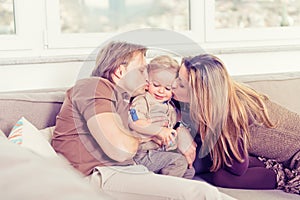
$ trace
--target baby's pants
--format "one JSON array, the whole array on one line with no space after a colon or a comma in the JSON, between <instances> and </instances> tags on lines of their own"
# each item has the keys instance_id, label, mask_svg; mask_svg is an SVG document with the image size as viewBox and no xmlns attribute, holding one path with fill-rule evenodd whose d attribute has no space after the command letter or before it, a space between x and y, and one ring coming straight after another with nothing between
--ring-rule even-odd
<instances>
[{"instance_id":1,"label":"baby's pants","mask_svg":"<svg viewBox=\"0 0 300 200\"><path fill-rule=\"evenodd\" d=\"M136 163L142 165L146 166L149 170L159 174L161 174L192 179L194 176L195 172L194 168L188 168L188 164L186 158L180 153L171 151L153 150L148 150L147 152L139 153L136 155L134 159Z\"/></svg>"}]
</instances>

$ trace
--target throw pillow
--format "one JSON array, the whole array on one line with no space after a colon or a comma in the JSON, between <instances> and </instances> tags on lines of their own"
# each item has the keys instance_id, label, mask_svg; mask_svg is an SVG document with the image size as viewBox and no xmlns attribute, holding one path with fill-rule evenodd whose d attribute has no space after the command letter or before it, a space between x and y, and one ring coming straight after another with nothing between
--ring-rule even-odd
<instances>
[{"instance_id":1,"label":"throw pillow","mask_svg":"<svg viewBox=\"0 0 300 200\"><path fill-rule=\"evenodd\" d=\"M0 129L0 139L4 139L7 140L7 138L3 131Z\"/></svg>"},{"instance_id":2,"label":"throw pillow","mask_svg":"<svg viewBox=\"0 0 300 200\"><path fill-rule=\"evenodd\" d=\"M51 143L51 141L55 127L56 126L50 126L52 127L48 127L44 129L41 129L40 132L45 139L50 143Z\"/></svg>"},{"instance_id":3,"label":"throw pillow","mask_svg":"<svg viewBox=\"0 0 300 200\"><path fill-rule=\"evenodd\" d=\"M15 125L11 131L8 137L8 140L23 147L27 148L36 153L42 156L50 157L58 155L56 153L50 144L44 137L36 127L29 122L26 118L22 117Z\"/></svg>"}]
</instances>

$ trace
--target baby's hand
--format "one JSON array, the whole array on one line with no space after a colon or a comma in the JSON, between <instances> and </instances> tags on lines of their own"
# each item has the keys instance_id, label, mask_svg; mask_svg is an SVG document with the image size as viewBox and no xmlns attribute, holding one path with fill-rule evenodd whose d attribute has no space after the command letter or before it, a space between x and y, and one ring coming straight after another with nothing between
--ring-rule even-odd
<instances>
[{"instance_id":1,"label":"baby's hand","mask_svg":"<svg viewBox=\"0 0 300 200\"><path fill-rule=\"evenodd\" d=\"M164 145L168 146L172 143L175 143L175 138L177 137L177 133L174 129L163 127L159 133L158 133L156 137L161 140L163 146Z\"/></svg>"}]
</instances>

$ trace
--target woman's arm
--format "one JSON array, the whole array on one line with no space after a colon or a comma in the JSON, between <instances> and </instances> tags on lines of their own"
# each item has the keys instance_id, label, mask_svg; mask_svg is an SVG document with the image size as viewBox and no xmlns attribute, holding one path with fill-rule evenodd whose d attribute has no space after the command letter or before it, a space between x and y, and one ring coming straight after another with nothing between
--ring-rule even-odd
<instances>
[{"instance_id":1,"label":"woman's arm","mask_svg":"<svg viewBox=\"0 0 300 200\"><path fill-rule=\"evenodd\" d=\"M225 169L231 173L239 176L244 175L247 170L249 166L249 155L244 153L243 151L242 144L241 140L238 145L239 151L243 156L244 161L242 162L237 161L239 160L234 159L234 157L235 156L231 155L233 159L232 160L232 165L230 166L226 166Z\"/></svg>"},{"instance_id":2,"label":"woman's arm","mask_svg":"<svg viewBox=\"0 0 300 200\"><path fill-rule=\"evenodd\" d=\"M246 170L247 171L249 163L249 158L247 155L244 159L244 162L240 163L240 162L234 159L232 163L232 166L230 167L226 166L226 170L233 174L240 176L244 174L245 174Z\"/></svg>"},{"instance_id":3,"label":"woman's arm","mask_svg":"<svg viewBox=\"0 0 300 200\"><path fill-rule=\"evenodd\" d=\"M87 121L87 125L92 135L108 157L119 162L123 162L124 161L132 158L135 154L138 148L139 143L140 139L138 137L134 137L130 132L123 127L121 118L118 114L109 112L98 114L92 117Z\"/></svg>"},{"instance_id":4,"label":"woman's arm","mask_svg":"<svg viewBox=\"0 0 300 200\"><path fill-rule=\"evenodd\" d=\"M181 126L176 129L177 133L177 141L178 149L186 158L189 165L189 167L191 167L195 159L196 155L196 146L197 146L189 132L188 129L183 126Z\"/></svg>"}]
</instances>

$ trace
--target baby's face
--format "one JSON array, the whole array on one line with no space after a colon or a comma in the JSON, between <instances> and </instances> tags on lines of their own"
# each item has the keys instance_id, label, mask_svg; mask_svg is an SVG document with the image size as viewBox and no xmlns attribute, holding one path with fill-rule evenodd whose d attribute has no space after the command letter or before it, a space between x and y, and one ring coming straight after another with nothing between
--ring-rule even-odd
<instances>
[{"instance_id":1,"label":"baby's face","mask_svg":"<svg viewBox=\"0 0 300 200\"><path fill-rule=\"evenodd\" d=\"M163 70L163 71L150 72L149 74L148 91L156 100L160 102L164 102L171 99L173 95L172 92L172 84L174 81L176 77L176 75L174 72L166 71Z\"/></svg>"}]
</instances>

